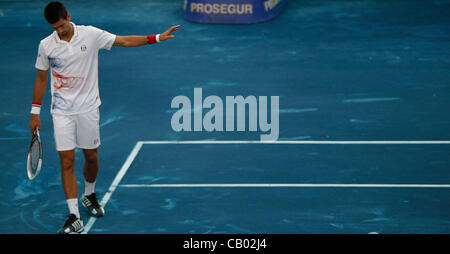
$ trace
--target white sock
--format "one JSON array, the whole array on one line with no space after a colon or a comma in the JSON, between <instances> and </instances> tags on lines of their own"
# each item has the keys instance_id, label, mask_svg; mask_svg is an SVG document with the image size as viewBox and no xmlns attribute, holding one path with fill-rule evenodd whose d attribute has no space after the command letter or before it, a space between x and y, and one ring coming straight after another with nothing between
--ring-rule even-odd
<instances>
[{"instance_id":1,"label":"white sock","mask_svg":"<svg viewBox=\"0 0 450 254\"><path fill-rule=\"evenodd\" d=\"M78 205L78 199L76 198L72 199L68 199L66 200L71 214L73 214L78 218L80 218L80 215Z\"/></svg>"},{"instance_id":2,"label":"white sock","mask_svg":"<svg viewBox=\"0 0 450 254\"><path fill-rule=\"evenodd\" d=\"M90 183L85 180L85 190L84 195L87 196L91 195L93 192L94 194L95 186L96 181L95 181L92 183Z\"/></svg>"}]
</instances>

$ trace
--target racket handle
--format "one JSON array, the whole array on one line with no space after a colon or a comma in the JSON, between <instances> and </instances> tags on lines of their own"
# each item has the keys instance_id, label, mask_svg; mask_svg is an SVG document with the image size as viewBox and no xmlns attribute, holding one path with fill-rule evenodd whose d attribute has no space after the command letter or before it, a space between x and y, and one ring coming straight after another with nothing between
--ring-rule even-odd
<instances>
[{"instance_id":1,"label":"racket handle","mask_svg":"<svg viewBox=\"0 0 450 254\"><path fill-rule=\"evenodd\" d=\"M39 130L37 126L33 132L33 134L39 136Z\"/></svg>"}]
</instances>

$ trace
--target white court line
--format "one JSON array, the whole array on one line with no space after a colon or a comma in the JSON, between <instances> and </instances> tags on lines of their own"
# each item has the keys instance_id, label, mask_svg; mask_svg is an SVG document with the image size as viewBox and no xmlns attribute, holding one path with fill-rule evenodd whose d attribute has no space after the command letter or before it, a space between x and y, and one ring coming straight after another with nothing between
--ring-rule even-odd
<instances>
[{"instance_id":1,"label":"white court line","mask_svg":"<svg viewBox=\"0 0 450 254\"><path fill-rule=\"evenodd\" d=\"M312 187L313 188L450 188L450 184L303 184L299 183L295 184L286 184L269 183L265 184L127 184L119 185L119 187L134 188L181 188L185 187L192 188L220 188L224 187L228 188L255 187L287 187L308 188Z\"/></svg>"},{"instance_id":2,"label":"white court line","mask_svg":"<svg viewBox=\"0 0 450 254\"><path fill-rule=\"evenodd\" d=\"M237 140L226 141L206 140L193 140L191 141L138 141L125 162L121 168L110 186L108 191L101 200L100 204L105 207L111 196L116 189L137 155L144 144L333 144L331 145L338 144L450 144L450 141L445 140L441 141L437 140L427 141L323 141L301 140L291 140L263 141L255 140L257 141ZM91 217L85 227L83 234L87 234L89 232L96 220L96 217ZM431 188L432 186L435 188L448 188L447 185L409 185L410 189L412 186L421 187L429 186L426 188ZM273 183L271 187L289 187L287 186L274 186ZM121 185L121 187L131 187L131 185ZM354 183L353 187L364 187L361 185L356 186ZM194 187L213 187L211 186L197 186ZM243 185L250 187L248 183ZM304 183L301 187L307 187ZM264 186L251 186L252 187L263 187ZM153 188L159 185L153 185L152 185ZM338 187L336 183L333 187ZM163 184L158 186L163 188ZM188 185L184 185L183 187L188 187ZM225 184L229 186L233 184ZM329 188L331 184L327 184ZM369 187L369 185L365 185L365 187ZM350 188L350 185L345 186ZM381 184L376 186L381 187ZM173 187L175 185L169 185ZM316 184L314 187L318 187ZM406 187L404 184L402 187ZM240 187L245 187L241 185ZM391 185L390 187L395 187ZM265 184L270 185L272 184Z\"/></svg>"},{"instance_id":3,"label":"white court line","mask_svg":"<svg viewBox=\"0 0 450 254\"><path fill-rule=\"evenodd\" d=\"M257 140L253 141L239 140L220 141L214 140L193 140L191 141L139 141L145 144L405 144L409 145L414 144L450 144L450 141L446 140L413 141L352 141L324 141L302 140L288 140L266 141L261 141Z\"/></svg>"},{"instance_id":4,"label":"white court line","mask_svg":"<svg viewBox=\"0 0 450 254\"><path fill-rule=\"evenodd\" d=\"M115 190L131 165L131 164L139 152L139 151L143 145L141 141L137 142L127 159L118 173L110 186L108 191L103 197L100 203L102 207L106 207L105 206L109 200L112 194ZM88 222L85 226L85 228L82 234L87 234L95 222L96 221L96 217L90 217L89 221Z\"/></svg>"}]
</instances>

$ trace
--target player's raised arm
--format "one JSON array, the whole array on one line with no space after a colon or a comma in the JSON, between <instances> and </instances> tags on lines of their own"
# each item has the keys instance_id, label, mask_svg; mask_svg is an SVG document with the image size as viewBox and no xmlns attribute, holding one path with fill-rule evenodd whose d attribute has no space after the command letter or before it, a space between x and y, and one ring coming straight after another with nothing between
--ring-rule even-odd
<instances>
[{"instance_id":1,"label":"player's raised arm","mask_svg":"<svg viewBox=\"0 0 450 254\"><path fill-rule=\"evenodd\" d=\"M174 38L174 35L171 35L172 32L177 30L180 26L181 25L175 25L177 26L173 26L163 33L155 35L141 36L130 35L128 36L116 36L116 38L113 44L113 46L131 47L142 46L147 44L151 44L167 40L168 39Z\"/></svg>"},{"instance_id":2,"label":"player's raised arm","mask_svg":"<svg viewBox=\"0 0 450 254\"><path fill-rule=\"evenodd\" d=\"M41 129L41 125L39 116L43 98L45 93L47 82L47 75L48 71L46 70L38 70L38 74L37 74L34 87L33 98L31 113L30 122L30 130L32 134L36 127L40 130Z\"/></svg>"}]
</instances>

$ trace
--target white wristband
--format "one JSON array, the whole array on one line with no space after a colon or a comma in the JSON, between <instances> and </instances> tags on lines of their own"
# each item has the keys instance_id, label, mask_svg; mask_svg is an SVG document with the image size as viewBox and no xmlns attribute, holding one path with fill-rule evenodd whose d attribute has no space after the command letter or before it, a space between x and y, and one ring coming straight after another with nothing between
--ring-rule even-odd
<instances>
[{"instance_id":1,"label":"white wristband","mask_svg":"<svg viewBox=\"0 0 450 254\"><path fill-rule=\"evenodd\" d=\"M40 108L40 106L32 105L31 112L29 113L34 114L35 114L39 115L40 113L41 106Z\"/></svg>"},{"instance_id":2,"label":"white wristband","mask_svg":"<svg viewBox=\"0 0 450 254\"><path fill-rule=\"evenodd\" d=\"M155 37L157 43L161 42L160 41L159 39L160 35L161 34L157 34Z\"/></svg>"}]
</instances>

